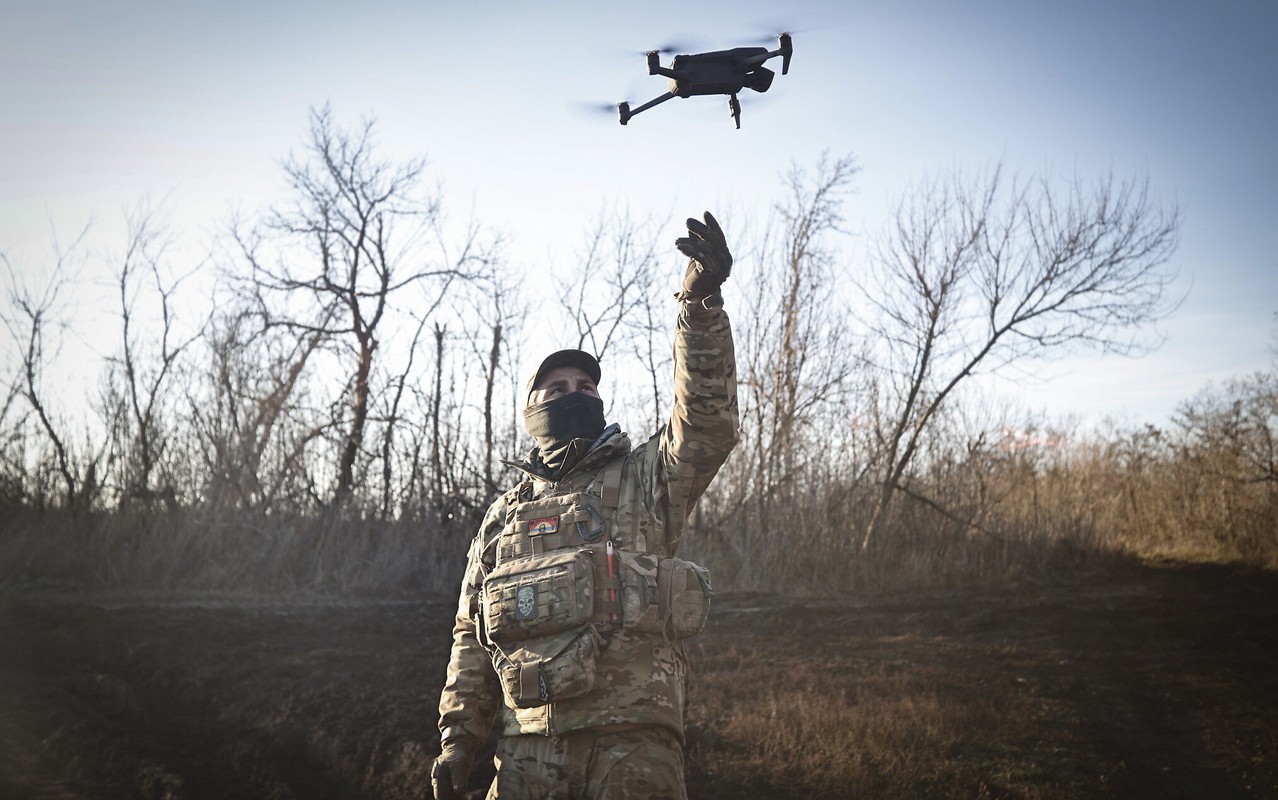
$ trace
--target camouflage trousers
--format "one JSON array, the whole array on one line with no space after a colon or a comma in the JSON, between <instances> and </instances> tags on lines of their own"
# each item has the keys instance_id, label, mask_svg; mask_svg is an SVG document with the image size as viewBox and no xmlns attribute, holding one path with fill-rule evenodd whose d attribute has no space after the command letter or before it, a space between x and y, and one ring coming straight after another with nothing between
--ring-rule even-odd
<instances>
[{"instance_id":1,"label":"camouflage trousers","mask_svg":"<svg viewBox=\"0 0 1278 800\"><path fill-rule=\"evenodd\" d=\"M504 736L498 742L495 759L497 774L488 792L489 800L686 800L683 750L673 731L658 727L643 727L617 731L579 731L562 735L556 739L539 735Z\"/></svg>"}]
</instances>

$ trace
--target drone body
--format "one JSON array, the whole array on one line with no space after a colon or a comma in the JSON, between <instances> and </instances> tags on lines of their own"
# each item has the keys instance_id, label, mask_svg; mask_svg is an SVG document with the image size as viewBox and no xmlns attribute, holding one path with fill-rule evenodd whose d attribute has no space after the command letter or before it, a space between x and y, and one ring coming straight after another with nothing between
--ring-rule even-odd
<instances>
[{"instance_id":1,"label":"drone body","mask_svg":"<svg viewBox=\"0 0 1278 800\"><path fill-rule=\"evenodd\" d=\"M737 128L740 129L740 104L736 94L746 87L760 93L768 91L776 73L762 65L768 60L782 55L782 75L787 74L793 49L791 37L787 32L779 36L779 49L771 51L764 47L744 47L698 54L676 56L669 67L660 66L658 50L647 53L648 74L668 77L670 91L632 110L628 102L618 104L620 122L623 126L635 115L674 97L686 98L693 96L719 94L729 95L729 109Z\"/></svg>"}]
</instances>

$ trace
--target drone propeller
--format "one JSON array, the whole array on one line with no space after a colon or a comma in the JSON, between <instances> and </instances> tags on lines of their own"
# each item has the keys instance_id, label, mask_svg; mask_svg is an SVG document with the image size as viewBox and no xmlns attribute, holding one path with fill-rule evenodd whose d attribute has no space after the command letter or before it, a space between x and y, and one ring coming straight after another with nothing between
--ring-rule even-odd
<instances>
[{"instance_id":1,"label":"drone propeller","mask_svg":"<svg viewBox=\"0 0 1278 800\"><path fill-rule=\"evenodd\" d=\"M606 113L615 115L617 111L618 103L606 102L579 102L574 105L579 110L592 113ZM629 102L628 100L623 102Z\"/></svg>"},{"instance_id":2,"label":"drone propeller","mask_svg":"<svg viewBox=\"0 0 1278 800\"><path fill-rule=\"evenodd\" d=\"M610 102L577 101L567 104L570 112L584 119L589 119L592 123L596 121L602 122L606 120L613 125L617 125L620 103ZM629 100L624 102L628 104Z\"/></svg>"},{"instance_id":3,"label":"drone propeller","mask_svg":"<svg viewBox=\"0 0 1278 800\"><path fill-rule=\"evenodd\" d=\"M809 11L794 13L788 11L774 16L770 15L743 21L744 29L755 32L756 38L750 43L757 44L765 44L769 42L776 42L779 36L784 33L792 35L806 34L830 27L831 21L826 14Z\"/></svg>"},{"instance_id":4,"label":"drone propeller","mask_svg":"<svg viewBox=\"0 0 1278 800\"><path fill-rule=\"evenodd\" d=\"M778 40L781 36L790 36L795 32L787 28L785 29L779 29L777 32L748 38L743 40L743 44L756 46L763 45L776 44Z\"/></svg>"},{"instance_id":5,"label":"drone propeller","mask_svg":"<svg viewBox=\"0 0 1278 800\"><path fill-rule=\"evenodd\" d=\"M710 45L702 38L686 35L681 35L673 39L667 40L655 47L639 51L631 51L643 55L654 52L664 55L692 53L707 49Z\"/></svg>"},{"instance_id":6,"label":"drone propeller","mask_svg":"<svg viewBox=\"0 0 1278 800\"><path fill-rule=\"evenodd\" d=\"M764 37L748 40L748 44L759 45L771 45L775 43L783 57L781 74L788 74L789 66L793 51L792 36L792 30L787 29L775 34Z\"/></svg>"},{"instance_id":7,"label":"drone propeller","mask_svg":"<svg viewBox=\"0 0 1278 800\"><path fill-rule=\"evenodd\" d=\"M677 54L690 52L696 49L696 47L682 42L676 43L665 43L657 47L650 50L644 51L645 55L650 52L656 52L663 55Z\"/></svg>"}]
</instances>

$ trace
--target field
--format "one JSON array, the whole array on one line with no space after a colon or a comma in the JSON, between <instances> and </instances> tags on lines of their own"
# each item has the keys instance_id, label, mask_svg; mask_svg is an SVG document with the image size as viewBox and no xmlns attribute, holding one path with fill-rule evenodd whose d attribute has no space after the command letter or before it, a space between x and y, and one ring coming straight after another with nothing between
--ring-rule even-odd
<instances>
[{"instance_id":1,"label":"field","mask_svg":"<svg viewBox=\"0 0 1278 800\"><path fill-rule=\"evenodd\" d=\"M694 672L688 779L693 798L1278 798L1278 574L1223 566L1164 564L1119 566L1069 583L804 600L743 594L717 596L710 626L690 647ZM428 791L428 768L436 752L435 707L445 667L453 600L443 596L395 599L89 592L40 583L0 595L0 798L298 798L420 798ZM492 771L476 770L477 793Z\"/></svg>"}]
</instances>

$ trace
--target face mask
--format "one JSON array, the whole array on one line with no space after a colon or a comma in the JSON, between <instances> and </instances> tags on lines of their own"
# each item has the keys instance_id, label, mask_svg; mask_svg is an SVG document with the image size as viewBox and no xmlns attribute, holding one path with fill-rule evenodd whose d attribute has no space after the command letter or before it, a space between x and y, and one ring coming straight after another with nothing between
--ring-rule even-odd
<instances>
[{"instance_id":1,"label":"face mask","mask_svg":"<svg viewBox=\"0 0 1278 800\"><path fill-rule=\"evenodd\" d=\"M593 441L604 430L605 422L602 400L582 392L573 392L527 408L524 412L525 427L542 450L547 451L558 449L574 439L588 439Z\"/></svg>"}]
</instances>

